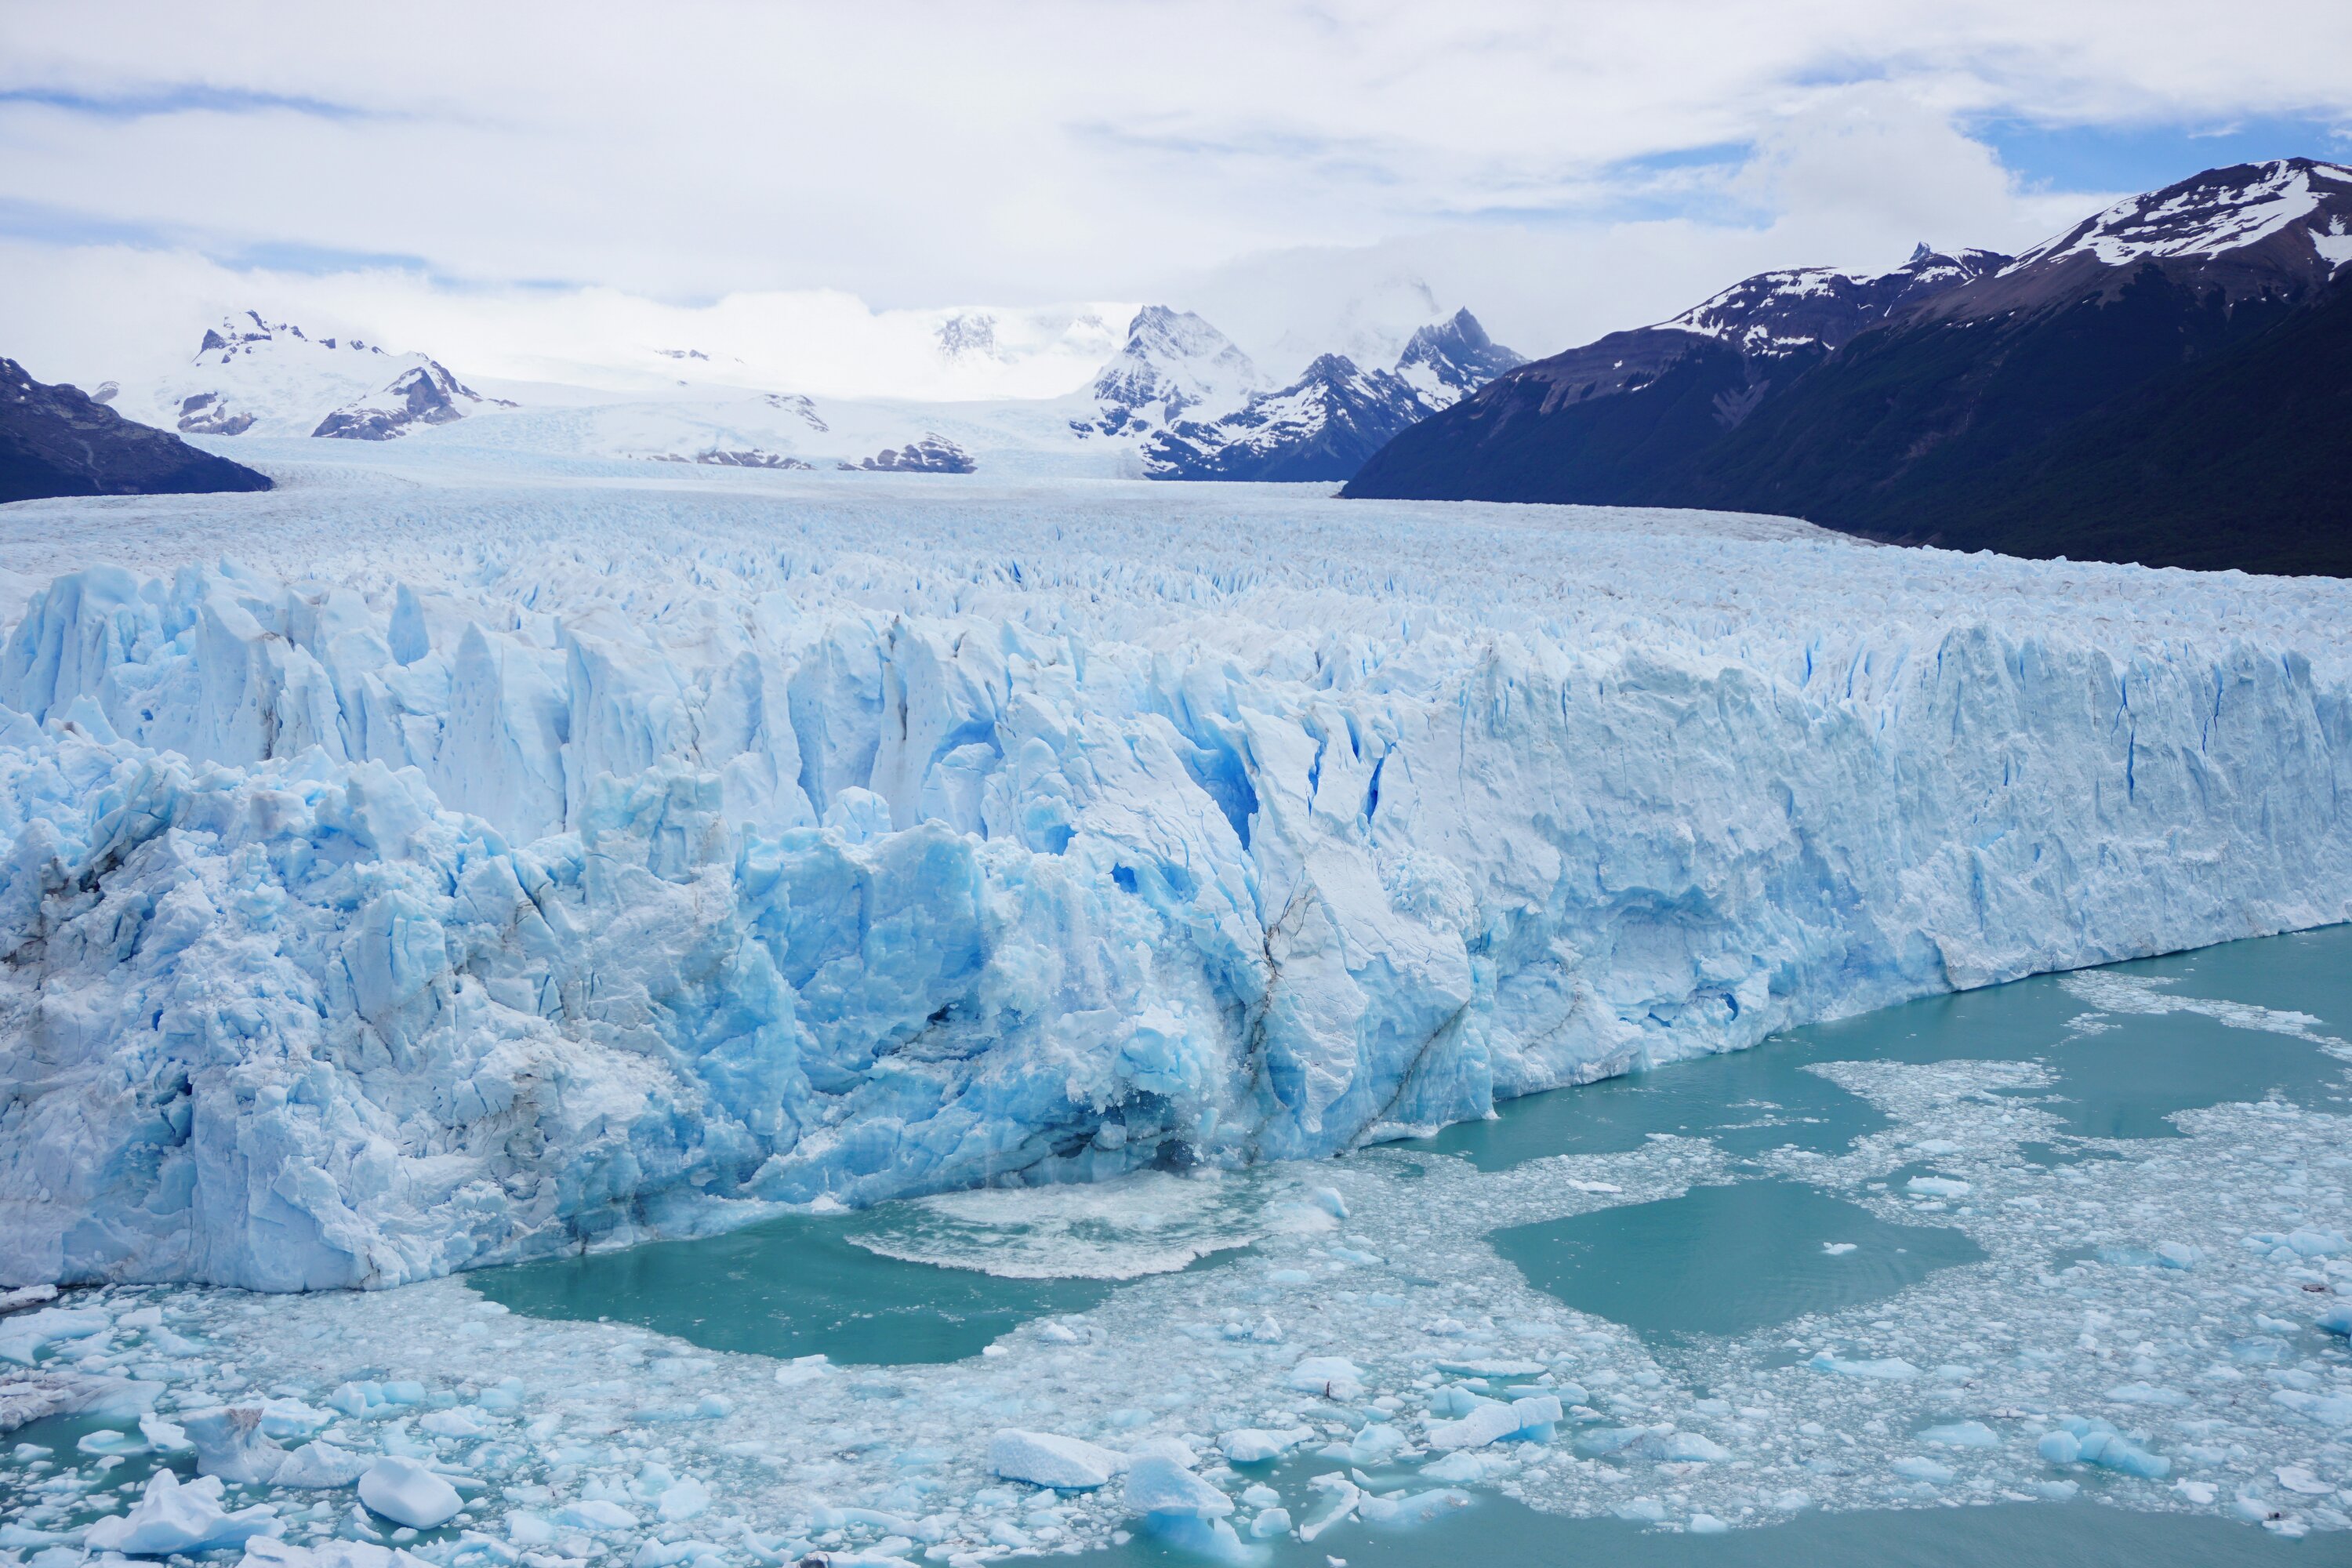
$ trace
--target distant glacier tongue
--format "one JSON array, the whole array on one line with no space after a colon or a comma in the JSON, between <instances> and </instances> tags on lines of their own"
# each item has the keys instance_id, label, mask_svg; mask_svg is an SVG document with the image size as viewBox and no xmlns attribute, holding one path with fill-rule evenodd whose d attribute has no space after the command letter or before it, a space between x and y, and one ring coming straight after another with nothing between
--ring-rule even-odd
<instances>
[{"instance_id":1,"label":"distant glacier tongue","mask_svg":"<svg viewBox=\"0 0 2352 1568\"><path fill-rule=\"evenodd\" d=\"M906 492L899 520L838 508L812 479L791 536L711 533L668 505L579 485L571 536L478 532L454 501L394 556L316 541L303 567L69 571L32 594L0 658L0 1281L183 1279L272 1290L392 1283L830 1198L848 1204L994 1182L1089 1179L1150 1164L1304 1157L1486 1112L1497 1099L1756 1041L1775 1028L1943 989L2347 918L2352 911L2344 587L1875 550L1724 521L1335 503L1280 491L1193 497Z\"/></svg>"}]
</instances>

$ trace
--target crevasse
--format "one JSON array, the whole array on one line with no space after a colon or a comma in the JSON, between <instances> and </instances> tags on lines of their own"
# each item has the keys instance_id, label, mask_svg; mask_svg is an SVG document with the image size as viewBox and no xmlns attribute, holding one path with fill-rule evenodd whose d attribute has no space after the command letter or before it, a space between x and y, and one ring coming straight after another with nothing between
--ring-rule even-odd
<instances>
[{"instance_id":1,"label":"crevasse","mask_svg":"<svg viewBox=\"0 0 2352 1568\"><path fill-rule=\"evenodd\" d=\"M2117 630L1990 607L1856 630L1850 604L1730 638L1504 617L1418 631L1372 616L1286 626L1265 603L1229 610L1230 636L1170 635L1164 591L1023 584L1013 563L989 586L733 577L689 553L661 614L496 582L286 581L227 564L159 580L91 568L35 592L0 658L0 1280L190 1279L268 1289L380 1285L826 1199L850 1204L975 1184L1089 1179L1143 1165L1311 1156L1487 1111L1499 1099L1756 1041L1773 1029L1936 992L2352 915L2345 682L2312 668L2293 628Z\"/></svg>"}]
</instances>

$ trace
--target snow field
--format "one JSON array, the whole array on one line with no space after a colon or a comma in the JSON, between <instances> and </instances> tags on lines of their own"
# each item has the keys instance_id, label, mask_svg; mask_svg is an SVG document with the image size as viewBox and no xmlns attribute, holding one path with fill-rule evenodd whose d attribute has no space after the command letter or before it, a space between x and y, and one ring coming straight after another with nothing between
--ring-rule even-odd
<instances>
[{"instance_id":1,"label":"snow field","mask_svg":"<svg viewBox=\"0 0 2352 1568\"><path fill-rule=\"evenodd\" d=\"M1869 550L1776 520L1565 510L1345 505L1294 490L731 475L617 482L560 465L338 458L268 496L9 508L23 610L0 656L0 1014L43 1086L0 1131L0 1278L205 1281L271 1289L380 1284L809 1205L1324 1153L1486 1111L1496 1099L1755 1041L1774 1028L1949 987L2344 918L2352 879L2345 817L2344 586Z\"/></svg>"}]
</instances>

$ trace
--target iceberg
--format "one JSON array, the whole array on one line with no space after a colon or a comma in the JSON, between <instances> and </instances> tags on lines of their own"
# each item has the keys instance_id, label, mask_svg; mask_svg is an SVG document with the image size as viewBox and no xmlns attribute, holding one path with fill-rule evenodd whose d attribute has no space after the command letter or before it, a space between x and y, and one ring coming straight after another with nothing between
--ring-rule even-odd
<instances>
[{"instance_id":1,"label":"iceberg","mask_svg":"<svg viewBox=\"0 0 2352 1568\"><path fill-rule=\"evenodd\" d=\"M1334 503L1276 489L1142 499L1114 484L927 493L790 476L755 514L615 487L469 479L417 500L366 469L235 514L255 566L141 546L153 571L107 565L78 521L0 647L0 1019L22 1046L6 1068L18 1110L0 1130L0 1283L188 1280L271 1291L382 1286L815 1205L1327 1154L1490 1111L1498 1100L1755 1042L1775 1029L1956 987L2344 919L2352 910L2344 586L1870 549L1765 519Z\"/></svg>"}]
</instances>

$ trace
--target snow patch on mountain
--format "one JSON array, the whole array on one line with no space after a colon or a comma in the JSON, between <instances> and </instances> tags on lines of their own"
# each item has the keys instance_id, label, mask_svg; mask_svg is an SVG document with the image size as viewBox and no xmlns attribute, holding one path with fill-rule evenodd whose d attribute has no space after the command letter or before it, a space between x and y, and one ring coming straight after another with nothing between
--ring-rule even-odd
<instances>
[{"instance_id":1,"label":"snow patch on mountain","mask_svg":"<svg viewBox=\"0 0 2352 1568\"><path fill-rule=\"evenodd\" d=\"M422 353L395 354L357 338L313 337L291 323L268 321L251 310L207 330L191 367L152 390L143 409L153 422L192 435L318 436L361 439L390 439L425 426L444 424L498 404L468 388L439 363Z\"/></svg>"},{"instance_id":2,"label":"snow patch on mountain","mask_svg":"<svg viewBox=\"0 0 2352 1568\"><path fill-rule=\"evenodd\" d=\"M1751 359L1772 359L1816 348L1837 349L1857 333L1917 300L1998 269L2009 259L1996 253L1972 249L1947 255L1921 244L1903 266L1883 273L1853 273L1822 267L1769 271L1747 278L1681 314L1658 324L1660 328L1718 339Z\"/></svg>"},{"instance_id":3,"label":"snow patch on mountain","mask_svg":"<svg viewBox=\"0 0 2352 1568\"><path fill-rule=\"evenodd\" d=\"M1433 412L1451 406L1496 377L1528 362L1524 355L1495 342L1467 308L1443 321L1420 327L1410 336L1395 364L1395 374L1408 384L1427 408Z\"/></svg>"},{"instance_id":4,"label":"snow patch on mountain","mask_svg":"<svg viewBox=\"0 0 2352 1568\"><path fill-rule=\"evenodd\" d=\"M2352 214L2352 168L2305 159L2291 159L2210 171L2168 187L2123 201L2019 257L2006 270L2021 271L2071 256L2086 255L2109 267L2125 267L2143 258L2212 258L2252 247L2300 223L2323 256L2330 254L2319 242L2338 233L2340 221Z\"/></svg>"},{"instance_id":5,"label":"snow patch on mountain","mask_svg":"<svg viewBox=\"0 0 2352 1568\"><path fill-rule=\"evenodd\" d=\"M1106 434L1131 433L1134 426L1165 427L1188 416L1212 417L1240 406L1263 383L1251 359L1214 327L1196 314L1153 304L1139 310L1131 321L1124 344L1097 375L1089 389L1097 410L1091 418L1073 422L1073 430Z\"/></svg>"},{"instance_id":6,"label":"snow patch on mountain","mask_svg":"<svg viewBox=\"0 0 2352 1568\"><path fill-rule=\"evenodd\" d=\"M1253 396L1238 410L1212 421L1186 421L1148 437L1143 455L1143 472L1153 479L1331 481L1350 479L1373 453L1402 431L1525 362L1522 356L1494 342L1465 309L1444 321L1424 325L1410 337L1394 371L1365 370L1342 354L1320 355L1294 384Z\"/></svg>"}]
</instances>

